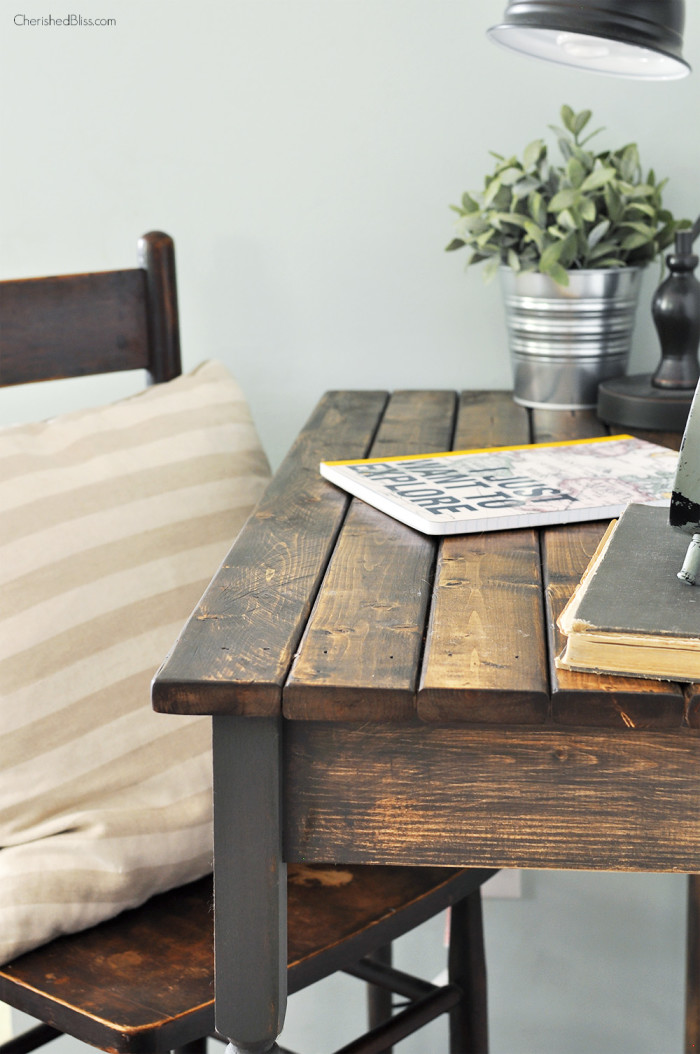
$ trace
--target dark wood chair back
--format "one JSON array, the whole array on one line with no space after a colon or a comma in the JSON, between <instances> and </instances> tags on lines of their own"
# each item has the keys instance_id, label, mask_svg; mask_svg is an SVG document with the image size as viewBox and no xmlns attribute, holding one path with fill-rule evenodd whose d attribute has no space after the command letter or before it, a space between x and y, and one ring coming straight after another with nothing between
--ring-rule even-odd
<instances>
[{"instance_id":1,"label":"dark wood chair back","mask_svg":"<svg viewBox=\"0 0 700 1054\"><path fill-rule=\"evenodd\" d=\"M138 266L134 269L0 281L0 386L137 369L145 369L154 383L170 380L181 373L181 364L174 245L171 237L161 232L148 232L138 242Z\"/></svg>"}]
</instances>

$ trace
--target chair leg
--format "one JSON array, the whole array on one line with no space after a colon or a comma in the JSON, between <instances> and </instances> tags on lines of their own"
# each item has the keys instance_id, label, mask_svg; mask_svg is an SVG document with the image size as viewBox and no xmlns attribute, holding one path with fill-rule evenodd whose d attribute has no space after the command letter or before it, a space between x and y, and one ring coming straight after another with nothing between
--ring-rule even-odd
<instances>
[{"instance_id":1,"label":"chair leg","mask_svg":"<svg viewBox=\"0 0 700 1054\"><path fill-rule=\"evenodd\" d=\"M27 1054L50 1042L64 1033L48 1025L40 1024L0 1044L0 1054Z\"/></svg>"},{"instance_id":2,"label":"chair leg","mask_svg":"<svg viewBox=\"0 0 700 1054\"><path fill-rule=\"evenodd\" d=\"M450 1013L450 1054L488 1054L488 1029L486 967L483 936L483 922L480 889L475 891L451 908L448 968L450 982L458 986L464 994L461 1001Z\"/></svg>"},{"instance_id":3,"label":"chair leg","mask_svg":"<svg viewBox=\"0 0 700 1054\"><path fill-rule=\"evenodd\" d=\"M393 1008L391 991L368 983L367 993L368 1022L370 1029L382 1024L391 1017ZM389 944L375 950L366 957L370 960L388 966L392 966L392 946Z\"/></svg>"},{"instance_id":4,"label":"chair leg","mask_svg":"<svg viewBox=\"0 0 700 1054\"><path fill-rule=\"evenodd\" d=\"M700 1050L700 875L692 874L688 876L687 895L687 930L686 953L686 1003L685 1048L686 1054L697 1054Z\"/></svg>"}]
</instances>

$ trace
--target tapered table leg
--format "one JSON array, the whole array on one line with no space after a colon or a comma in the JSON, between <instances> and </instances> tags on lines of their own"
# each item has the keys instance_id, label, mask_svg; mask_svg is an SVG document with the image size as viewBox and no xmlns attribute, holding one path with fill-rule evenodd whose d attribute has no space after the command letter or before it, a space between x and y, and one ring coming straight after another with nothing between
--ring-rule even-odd
<instances>
[{"instance_id":1,"label":"tapered table leg","mask_svg":"<svg viewBox=\"0 0 700 1054\"><path fill-rule=\"evenodd\" d=\"M281 856L280 761L281 745L281 718L213 717L214 811L214 854L215 1018L217 1031L228 1040L236 1054L259 1054L272 1050L283 1025L286 1002L287 939L286 928L286 869Z\"/></svg>"}]
</instances>

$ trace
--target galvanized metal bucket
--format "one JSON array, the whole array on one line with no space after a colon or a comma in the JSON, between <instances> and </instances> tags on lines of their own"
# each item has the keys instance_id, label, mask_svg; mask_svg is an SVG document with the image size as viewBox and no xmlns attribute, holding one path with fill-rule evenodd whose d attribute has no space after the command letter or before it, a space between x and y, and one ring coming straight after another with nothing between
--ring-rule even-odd
<instances>
[{"instance_id":1,"label":"galvanized metal bucket","mask_svg":"<svg viewBox=\"0 0 700 1054\"><path fill-rule=\"evenodd\" d=\"M570 285L561 287L547 276L539 273L517 273L503 266L500 273L514 376L514 400L521 405L538 408L573 409L596 407L599 382L625 373L630 351L641 277L641 268L574 270L569 272Z\"/></svg>"}]
</instances>

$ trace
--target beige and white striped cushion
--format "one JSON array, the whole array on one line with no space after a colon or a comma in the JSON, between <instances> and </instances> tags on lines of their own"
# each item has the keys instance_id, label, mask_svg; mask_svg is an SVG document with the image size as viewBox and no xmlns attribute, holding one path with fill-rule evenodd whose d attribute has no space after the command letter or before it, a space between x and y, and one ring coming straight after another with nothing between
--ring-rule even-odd
<instances>
[{"instance_id":1,"label":"beige and white striped cushion","mask_svg":"<svg viewBox=\"0 0 700 1054\"><path fill-rule=\"evenodd\" d=\"M270 473L242 392L222 365L210 361L188 375L106 407L68 414L53 421L0 429L0 963L63 932L76 931L144 901L150 895L202 875L211 868L211 788L209 719L156 715L150 707L150 681L264 487Z\"/></svg>"}]
</instances>

